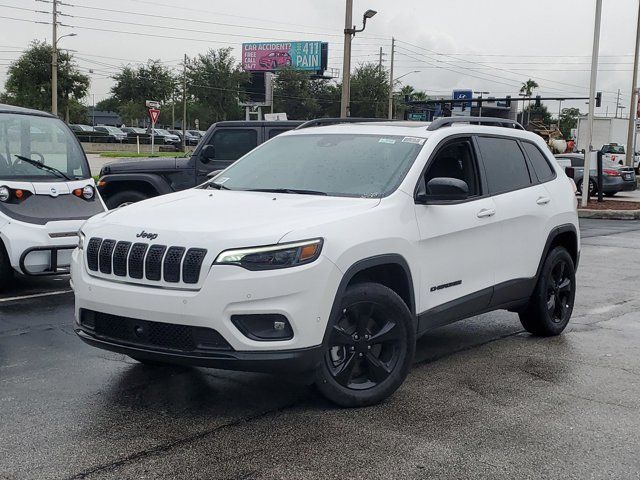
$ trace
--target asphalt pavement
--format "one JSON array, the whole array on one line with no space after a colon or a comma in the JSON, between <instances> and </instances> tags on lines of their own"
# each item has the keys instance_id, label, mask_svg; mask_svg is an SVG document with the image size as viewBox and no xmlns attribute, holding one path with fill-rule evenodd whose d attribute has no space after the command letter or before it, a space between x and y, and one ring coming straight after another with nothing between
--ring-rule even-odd
<instances>
[{"instance_id":1,"label":"asphalt pavement","mask_svg":"<svg viewBox=\"0 0 640 480\"><path fill-rule=\"evenodd\" d=\"M89 348L73 334L73 297L66 278L24 281L0 297L0 479L192 479L465 478L510 479L515 478L640 479L640 296L640 222L584 220L582 224L583 245L574 318L563 336L541 340L524 333L515 314L501 311L479 316L432 332L420 341L415 365L405 383L391 399L381 405L364 409L339 409L328 403L300 379L194 368L145 367L124 356Z\"/></svg>"}]
</instances>

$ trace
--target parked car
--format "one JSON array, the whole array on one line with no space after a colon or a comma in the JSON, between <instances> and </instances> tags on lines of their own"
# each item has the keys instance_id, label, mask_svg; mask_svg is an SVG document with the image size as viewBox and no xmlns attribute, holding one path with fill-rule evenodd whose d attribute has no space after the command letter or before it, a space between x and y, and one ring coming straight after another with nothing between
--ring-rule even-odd
<instances>
[{"instance_id":1,"label":"parked car","mask_svg":"<svg viewBox=\"0 0 640 480\"><path fill-rule=\"evenodd\" d=\"M188 130L189 133L195 137L199 139L201 139L206 133L205 131L197 130Z\"/></svg>"},{"instance_id":2,"label":"parked car","mask_svg":"<svg viewBox=\"0 0 640 480\"><path fill-rule=\"evenodd\" d=\"M170 145L177 146L181 145L181 141L180 137L176 135L171 133L167 130L158 128L153 129L154 135L154 141L157 139L161 139L162 143L166 145Z\"/></svg>"},{"instance_id":3,"label":"parked car","mask_svg":"<svg viewBox=\"0 0 640 480\"><path fill-rule=\"evenodd\" d=\"M190 146L194 146L198 144L200 137L195 136L192 134L187 130L185 133L186 141L186 145ZM180 141L182 141L182 130L178 130L170 129L172 130L168 130L168 132L179 137Z\"/></svg>"},{"instance_id":4,"label":"parked car","mask_svg":"<svg viewBox=\"0 0 640 480\"><path fill-rule=\"evenodd\" d=\"M0 104L0 291L11 285L15 273L32 276L53 275L67 273L71 260L71 250L76 248L78 240L75 234L86 219L105 210L104 205L96 193L86 156L78 140L67 126L58 118L48 113Z\"/></svg>"},{"instance_id":5,"label":"parked car","mask_svg":"<svg viewBox=\"0 0 640 480\"><path fill-rule=\"evenodd\" d=\"M193 187L206 181L212 172L222 170L255 147L280 134L299 126L302 122L292 121L278 122L230 121L213 124L190 156L186 157L125 160L107 164L102 168L98 185L106 204L110 208Z\"/></svg>"},{"instance_id":6,"label":"parked car","mask_svg":"<svg viewBox=\"0 0 640 480\"><path fill-rule=\"evenodd\" d=\"M384 122L302 128L285 133L252 151L201 187L134 204L90 219L79 232L81 247L74 252L72 272L77 336L90 345L124 354L144 364L183 364L250 371L299 372L315 383L322 394L337 404L351 407L375 404L390 396L404 381L412 365L417 338L451 322L501 308L518 313L524 329L536 336L558 336L569 323L574 304L580 247L577 209L572 187L540 137L507 120L472 118L474 122L489 122L495 126L471 125L447 126L454 122L469 122L469 116L430 123Z\"/></svg>"},{"instance_id":7,"label":"parked car","mask_svg":"<svg viewBox=\"0 0 640 480\"><path fill-rule=\"evenodd\" d=\"M601 146L601 151L603 155L603 162L610 162L617 165L624 166L626 161L625 147L616 143L612 143Z\"/></svg>"},{"instance_id":8,"label":"parked car","mask_svg":"<svg viewBox=\"0 0 640 480\"><path fill-rule=\"evenodd\" d=\"M112 126L97 126L93 128L98 132L102 132L106 134L109 141L113 143L121 143L127 140L127 134L119 128Z\"/></svg>"},{"instance_id":9,"label":"parked car","mask_svg":"<svg viewBox=\"0 0 640 480\"><path fill-rule=\"evenodd\" d=\"M608 163L607 167L603 167L603 194L607 196L611 197L622 191L631 191L636 190L637 186L636 175L634 169L630 167L622 167ZM565 169L565 173L576 183L577 191L581 194L583 185L584 171L584 154L573 153L571 154L560 154L555 156L556 160ZM596 195L598 191L597 166L591 166L589 180L589 196ZM603 157L603 165L605 160Z\"/></svg>"},{"instance_id":10,"label":"parked car","mask_svg":"<svg viewBox=\"0 0 640 480\"><path fill-rule=\"evenodd\" d=\"M69 127L74 133L78 139L82 142L99 143L106 143L110 142L113 138L109 138L105 132L98 131L92 126L81 124L70 124Z\"/></svg>"}]
</instances>

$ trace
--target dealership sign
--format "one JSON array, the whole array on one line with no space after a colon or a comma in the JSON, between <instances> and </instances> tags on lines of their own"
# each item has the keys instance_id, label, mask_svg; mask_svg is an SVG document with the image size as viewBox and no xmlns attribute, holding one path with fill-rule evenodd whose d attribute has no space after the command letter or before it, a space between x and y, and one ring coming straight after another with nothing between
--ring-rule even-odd
<instances>
[{"instance_id":1,"label":"dealership sign","mask_svg":"<svg viewBox=\"0 0 640 480\"><path fill-rule=\"evenodd\" d=\"M274 71L283 68L291 68L297 70L317 72L326 70L327 44L319 41L299 41L295 42L271 42L243 43L242 48L242 65L244 70L252 72L261 71Z\"/></svg>"},{"instance_id":2,"label":"dealership sign","mask_svg":"<svg viewBox=\"0 0 640 480\"><path fill-rule=\"evenodd\" d=\"M454 100L452 107L452 116L470 116L471 114L473 91L471 90L454 90L452 94L452 100Z\"/></svg>"}]
</instances>

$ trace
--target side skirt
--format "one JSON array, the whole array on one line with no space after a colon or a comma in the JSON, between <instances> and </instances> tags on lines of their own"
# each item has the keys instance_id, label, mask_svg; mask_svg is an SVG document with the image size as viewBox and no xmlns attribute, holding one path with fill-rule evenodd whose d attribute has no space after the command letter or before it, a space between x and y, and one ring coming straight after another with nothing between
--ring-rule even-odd
<instances>
[{"instance_id":1,"label":"side skirt","mask_svg":"<svg viewBox=\"0 0 640 480\"><path fill-rule=\"evenodd\" d=\"M503 309L515 310L526 305L536 285L536 277L532 278L517 279L502 283L473 293L418 314L418 336L434 329L471 317L492 311Z\"/></svg>"}]
</instances>

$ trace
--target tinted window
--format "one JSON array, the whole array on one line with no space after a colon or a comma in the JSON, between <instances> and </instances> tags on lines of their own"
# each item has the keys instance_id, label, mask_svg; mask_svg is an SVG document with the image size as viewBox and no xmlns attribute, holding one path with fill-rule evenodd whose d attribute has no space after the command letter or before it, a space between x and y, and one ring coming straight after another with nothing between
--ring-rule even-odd
<instances>
[{"instance_id":1,"label":"tinted window","mask_svg":"<svg viewBox=\"0 0 640 480\"><path fill-rule=\"evenodd\" d=\"M268 130L268 138L270 139L278 135L287 131L289 131L289 129L279 129L273 128Z\"/></svg>"},{"instance_id":2,"label":"tinted window","mask_svg":"<svg viewBox=\"0 0 640 480\"><path fill-rule=\"evenodd\" d=\"M554 172L542 152L533 144L526 142L522 143L524 149L527 154L535 172L540 182L545 182L551 180L554 176Z\"/></svg>"},{"instance_id":3,"label":"tinted window","mask_svg":"<svg viewBox=\"0 0 640 480\"><path fill-rule=\"evenodd\" d=\"M571 161L571 165L574 167L584 167L584 158L580 157L582 158L572 158Z\"/></svg>"},{"instance_id":4,"label":"tinted window","mask_svg":"<svg viewBox=\"0 0 640 480\"><path fill-rule=\"evenodd\" d=\"M529 186L531 182L525 158L517 142L514 140L502 138L478 137L478 143L485 168L489 190L491 194L497 194Z\"/></svg>"},{"instance_id":5,"label":"tinted window","mask_svg":"<svg viewBox=\"0 0 640 480\"><path fill-rule=\"evenodd\" d=\"M215 160L236 160L253 149L257 146L257 131L254 129L224 129L216 132L213 136L211 143L215 148Z\"/></svg>"},{"instance_id":6,"label":"tinted window","mask_svg":"<svg viewBox=\"0 0 640 480\"><path fill-rule=\"evenodd\" d=\"M462 141L458 140L441 149L431 163L425 174L425 186L431 180L438 177L455 178L464 181L468 185L470 197L475 196L480 194L479 184L476 173L476 164L470 142L467 139Z\"/></svg>"}]
</instances>

